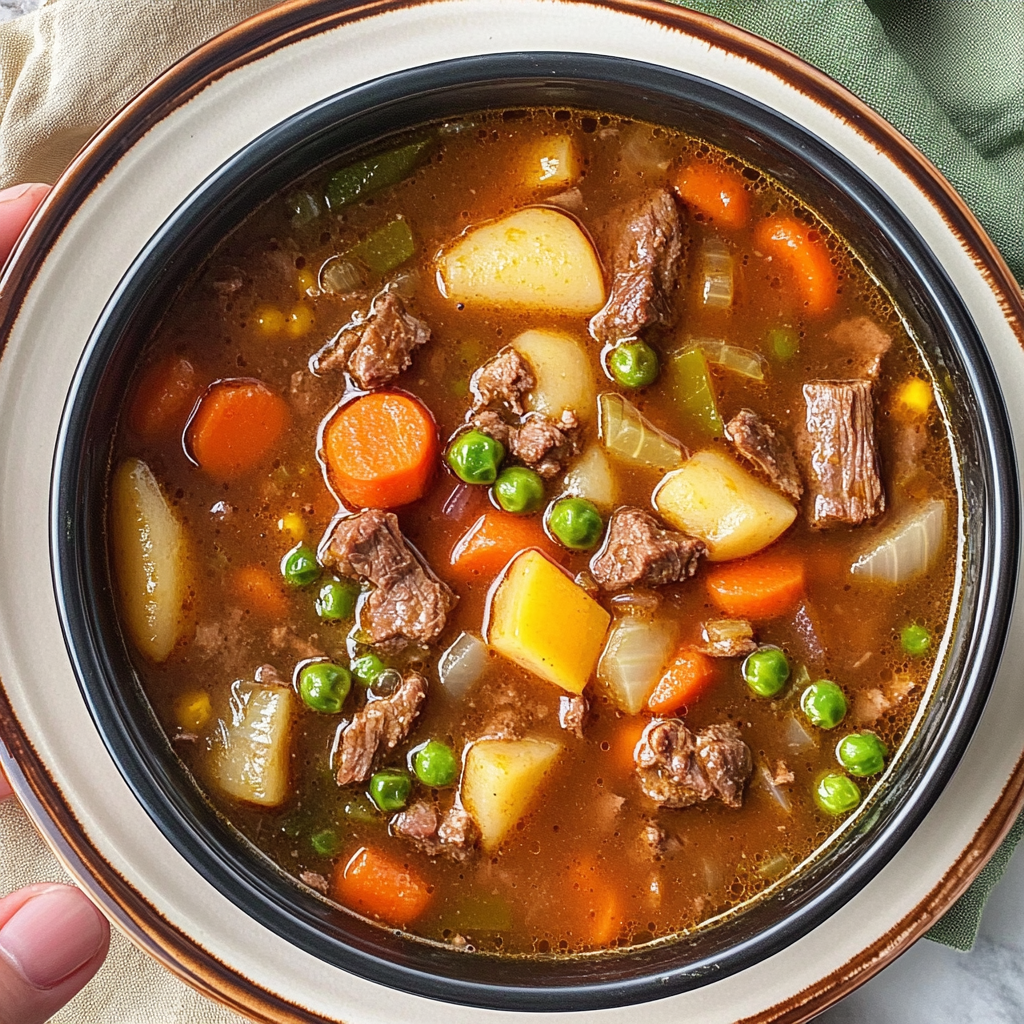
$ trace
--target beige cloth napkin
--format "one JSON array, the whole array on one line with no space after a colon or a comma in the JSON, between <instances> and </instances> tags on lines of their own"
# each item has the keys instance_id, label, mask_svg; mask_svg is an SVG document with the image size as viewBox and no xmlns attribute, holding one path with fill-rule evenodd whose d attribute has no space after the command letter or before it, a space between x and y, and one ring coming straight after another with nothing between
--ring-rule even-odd
<instances>
[{"instance_id":1,"label":"beige cloth napkin","mask_svg":"<svg viewBox=\"0 0 1024 1024\"><path fill-rule=\"evenodd\" d=\"M214 34L272 5L272 0L48 0L35 12L0 25L0 188L26 181L53 182L80 148L111 115L169 65ZM242 1024L242 1019L196 993L131 944L125 937L115 932L108 960L96 978L52 1020L57 1024ZM0 895L31 882L69 879L14 801L0 805Z\"/></svg>"}]
</instances>

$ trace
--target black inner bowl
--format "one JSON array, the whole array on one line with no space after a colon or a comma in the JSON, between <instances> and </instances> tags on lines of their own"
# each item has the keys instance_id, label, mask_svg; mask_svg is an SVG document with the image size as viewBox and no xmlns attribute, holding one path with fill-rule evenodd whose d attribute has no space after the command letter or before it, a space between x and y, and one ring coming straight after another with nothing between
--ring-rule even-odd
<instances>
[{"instance_id":1,"label":"black inner bowl","mask_svg":"<svg viewBox=\"0 0 1024 1024\"><path fill-rule=\"evenodd\" d=\"M95 327L69 395L54 465L51 522L53 576L65 637L80 685L106 746L135 795L172 844L208 881L261 924L330 964L395 988L473 1006L551 1011L608 1007L658 998L706 984L762 960L799 938L846 903L892 857L926 814L960 760L982 710L1003 644L1016 573L1018 533L1015 466L1002 399L981 339L941 266L905 217L856 167L797 124L739 94L689 75L618 58L537 52L469 58L398 73L327 99L265 133L217 170L171 215L128 271ZM106 493L112 436L130 375L145 342L175 293L216 244L258 205L313 167L396 131L477 110L532 105L583 107L658 122L705 138L766 171L796 193L852 244L902 309L943 387L963 481L965 506L962 597L942 678L895 778L866 803L845 834L779 893L766 895L722 923L676 940L601 955L525 958L470 955L380 928L329 906L298 886L247 843L212 809L179 761L153 715L131 663L114 607L105 524Z\"/></svg>"}]
</instances>

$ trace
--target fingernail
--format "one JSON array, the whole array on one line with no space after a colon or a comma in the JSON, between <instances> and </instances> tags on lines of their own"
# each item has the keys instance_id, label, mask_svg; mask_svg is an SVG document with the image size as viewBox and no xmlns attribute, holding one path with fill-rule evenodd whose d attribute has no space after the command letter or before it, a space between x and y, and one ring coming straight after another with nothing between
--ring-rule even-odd
<instances>
[{"instance_id":1,"label":"fingernail","mask_svg":"<svg viewBox=\"0 0 1024 1024\"><path fill-rule=\"evenodd\" d=\"M42 892L25 903L0 930L0 950L29 983L40 989L51 989L96 956L106 939L106 929L100 913L81 892L69 886L57 886Z\"/></svg>"},{"instance_id":2,"label":"fingernail","mask_svg":"<svg viewBox=\"0 0 1024 1024\"><path fill-rule=\"evenodd\" d=\"M34 182L20 184L0 191L0 203L8 202L16 200L25 195L28 191L34 187Z\"/></svg>"}]
</instances>

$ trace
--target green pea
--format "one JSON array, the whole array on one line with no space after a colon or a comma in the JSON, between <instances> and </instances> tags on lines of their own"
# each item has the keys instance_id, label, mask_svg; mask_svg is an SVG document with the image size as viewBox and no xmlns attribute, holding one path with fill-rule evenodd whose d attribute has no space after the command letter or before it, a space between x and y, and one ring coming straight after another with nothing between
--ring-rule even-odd
<instances>
[{"instance_id":1,"label":"green pea","mask_svg":"<svg viewBox=\"0 0 1024 1024\"><path fill-rule=\"evenodd\" d=\"M533 470L523 467L509 467L501 471L493 486L493 490L496 501L505 511L520 514L535 512L543 506L545 498L545 491L543 479Z\"/></svg>"},{"instance_id":2,"label":"green pea","mask_svg":"<svg viewBox=\"0 0 1024 1024\"><path fill-rule=\"evenodd\" d=\"M375 773L370 779L368 789L370 797L379 809L386 812L399 810L406 805L412 789L412 781L408 775L403 772L391 770L385 770Z\"/></svg>"},{"instance_id":3,"label":"green pea","mask_svg":"<svg viewBox=\"0 0 1024 1024\"><path fill-rule=\"evenodd\" d=\"M319 578L321 571L314 552L304 544L299 544L287 552L282 559L280 567L286 582L297 588L305 587L314 582Z\"/></svg>"},{"instance_id":4,"label":"green pea","mask_svg":"<svg viewBox=\"0 0 1024 1024\"><path fill-rule=\"evenodd\" d=\"M660 365L657 353L651 346L640 340L617 345L608 356L608 368L615 380L624 387L635 389L642 388L654 383L660 373Z\"/></svg>"},{"instance_id":5,"label":"green pea","mask_svg":"<svg viewBox=\"0 0 1024 1024\"><path fill-rule=\"evenodd\" d=\"M471 429L460 434L450 445L447 455L448 464L459 479L471 484L491 484L495 482L500 465L505 455L504 445L479 430Z\"/></svg>"},{"instance_id":6,"label":"green pea","mask_svg":"<svg viewBox=\"0 0 1024 1024\"><path fill-rule=\"evenodd\" d=\"M305 704L313 710L321 713L336 714L340 712L350 689L351 679L349 671L343 666L329 662L314 662L303 667L299 675L299 692Z\"/></svg>"},{"instance_id":7,"label":"green pea","mask_svg":"<svg viewBox=\"0 0 1024 1024\"><path fill-rule=\"evenodd\" d=\"M747 656L740 669L748 686L756 695L767 698L776 695L785 685L790 675L790 667L786 656L780 649L773 647L764 647Z\"/></svg>"},{"instance_id":8,"label":"green pea","mask_svg":"<svg viewBox=\"0 0 1024 1024\"><path fill-rule=\"evenodd\" d=\"M604 525L600 514L594 504L582 498L573 497L558 500L551 507L547 522L548 528L555 538L566 547L575 550L590 550L597 544L603 531Z\"/></svg>"},{"instance_id":9,"label":"green pea","mask_svg":"<svg viewBox=\"0 0 1024 1024\"><path fill-rule=\"evenodd\" d=\"M799 337L791 328L781 327L769 330L767 338L770 349L776 358L783 362L787 362L799 352Z\"/></svg>"},{"instance_id":10,"label":"green pea","mask_svg":"<svg viewBox=\"0 0 1024 1024\"><path fill-rule=\"evenodd\" d=\"M360 592L357 583L332 579L322 585L316 600L316 611L320 618L326 621L337 621L351 619L354 615L356 600Z\"/></svg>"},{"instance_id":11,"label":"green pea","mask_svg":"<svg viewBox=\"0 0 1024 1024\"><path fill-rule=\"evenodd\" d=\"M824 729L830 729L838 725L847 712L847 702L842 690L832 681L822 680L811 684L805 689L800 700L801 707L809 721L814 725Z\"/></svg>"},{"instance_id":12,"label":"green pea","mask_svg":"<svg viewBox=\"0 0 1024 1024\"><path fill-rule=\"evenodd\" d=\"M905 652L911 656L918 657L926 653L931 644L931 637L929 632L924 626L917 624L912 624L903 628L901 632L901 644Z\"/></svg>"},{"instance_id":13,"label":"green pea","mask_svg":"<svg viewBox=\"0 0 1024 1024\"><path fill-rule=\"evenodd\" d=\"M335 830L331 829L325 829L313 834L310 838L310 843L316 853L325 857L331 857L337 854L341 846L341 842Z\"/></svg>"},{"instance_id":14,"label":"green pea","mask_svg":"<svg viewBox=\"0 0 1024 1024\"><path fill-rule=\"evenodd\" d=\"M840 815L855 809L861 801L862 795L860 790L856 783L847 776L839 773L828 773L820 778L815 788L815 799L819 806L827 813L833 815Z\"/></svg>"},{"instance_id":15,"label":"green pea","mask_svg":"<svg viewBox=\"0 0 1024 1024\"><path fill-rule=\"evenodd\" d=\"M365 686L371 686L380 674L385 670L386 666L377 655L369 653L352 660L350 667L352 674L359 683Z\"/></svg>"},{"instance_id":16,"label":"green pea","mask_svg":"<svg viewBox=\"0 0 1024 1024\"><path fill-rule=\"evenodd\" d=\"M413 759L413 768L417 777L424 785L434 788L451 786L458 774L459 764L455 754L449 746L436 740L431 740L415 752Z\"/></svg>"},{"instance_id":17,"label":"green pea","mask_svg":"<svg viewBox=\"0 0 1024 1024\"><path fill-rule=\"evenodd\" d=\"M861 777L875 775L883 770L888 747L873 733L866 731L852 733L844 737L837 746L836 755L840 764L853 775Z\"/></svg>"},{"instance_id":18,"label":"green pea","mask_svg":"<svg viewBox=\"0 0 1024 1024\"><path fill-rule=\"evenodd\" d=\"M354 822L365 823L375 822L379 820L376 808L365 795L360 793L345 800L342 804L342 812L346 818Z\"/></svg>"}]
</instances>

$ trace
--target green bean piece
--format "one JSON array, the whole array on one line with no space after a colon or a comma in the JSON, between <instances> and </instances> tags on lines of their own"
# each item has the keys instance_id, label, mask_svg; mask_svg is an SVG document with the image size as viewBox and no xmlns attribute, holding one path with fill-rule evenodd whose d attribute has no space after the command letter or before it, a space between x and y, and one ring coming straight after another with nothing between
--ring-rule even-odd
<instances>
[{"instance_id":1,"label":"green bean piece","mask_svg":"<svg viewBox=\"0 0 1024 1024\"><path fill-rule=\"evenodd\" d=\"M924 626L917 624L909 624L901 632L901 645L904 651L913 657L919 657L925 654L931 645L931 634Z\"/></svg>"},{"instance_id":2,"label":"green bean piece","mask_svg":"<svg viewBox=\"0 0 1024 1024\"><path fill-rule=\"evenodd\" d=\"M845 717L847 710L847 701L840 687L830 680L821 680L812 684L805 689L800 700L801 707L809 721L814 725L827 730L835 727Z\"/></svg>"},{"instance_id":3,"label":"green bean piece","mask_svg":"<svg viewBox=\"0 0 1024 1024\"><path fill-rule=\"evenodd\" d=\"M492 437L478 430L472 429L458 435L451 444L446 457L448 464L458 478L469 484L493 484L497 478L500 465L505 456L504 446Z\"/></svg>"},{"instance_id":4,"label":"green bean piece","mask_svg":"<svg viewBox=\"0 0 1024 1024\"><path fill-rule=\"evenodd\" d=\"M826 813L836 816L849 812L858 806L862 798L861 791L855 782L847 776L839 773L827 773L819 779L814 792L816 802Z\"/></svg>"},{"instance_id":5,"label":"green bean piece","mask_svg":"<svg viewBox=\"0 0 1024 1024\"><path fill-rule=\"evenodd\" d=\"M712 379L705 354L699 347L693 347L673 355L669 362L669 374L677 408L694 424L711 436L723 436L724 428L717 406Z\"/></svg>"},{"instance_id":6,"label":"green bean piece","mask_svg":"<svg viewBox=\"0 0 1024 1024\"><path fill-rule=\"evenodd\" d=\"M316 600L316 611L320 618L326 621L338 621L352 619L354 615L357 598L360 592L359 586L353 582L333 579L323 584Z\"/></svg>"},{"instance_id":7,"label":"green bean piece","mask_svg":"<svg viewBox=\"0 0 1024 1024\"><path fill-rule=\"evenodd\" d=\"M836 749L836 755L839 762L850 774L860 777L875 775L883 770L887 753L887 747L872 731L850 733L841 739Z\"/></svg>"},{"instance_id":8,"label":"green bean piece","mask_svg":"<svg viewBox=\"0 0 1024 1024\"><path fill-rule=\"evenodd\" d=\"M596 546L603 532L604 524L600 514L594 504L583 498L572 497L560 499L552 504L547 523L550 533L565 547L575 550L589 550Z\"/></svg>"},{"instance_id":9,"label":"green bean piece","mask_svg":"<svg viewBox=\"0 0 1024 1024\"><path fill-rule=\"evenodd\" d=\"M790 676L790 666L784 653L776 647L763 647L747 656L742 664L741 669L744 679L752 692L761 697L772 697L782 690Z\"/></svg>"},{"instance_id":10,"label":"green bean piece","mask_svg":"<svg viewBox=\"0 0 1024 1024\"><path fill-rule=\"evenodd\" d=\"M382 660L375 654L368 653L352 660L350 667L353 676L360 684L368 687L372 685L380 674L384 671L386 667Z\"/></svg>"},{"instance_id":11,"label":"green bean piece","mask_svg":"<svg viewBox=\"0 0 1024 1024\"><path fill-rule=\"evenodd\" d=\"M787 362L796 356L799 351L799 336L789 327L780 327L769 330L767 337L768 345L775 358L782 362Z\"/></svg>"},{"instance_id":12,"label":"green bean piece","mask_svg":"<svg viewBox=\"0 0 1024 1024\"><path fill-rule=\"evenodd\" d=\"M430 140L420 140L357 162L332 174L328 180L325 190L325 198L332 211L367 197L382 189L396 184L410 174L426 156L430 145Z\"/></svg>"},{"instance_id":13,"label":"green bean piece","mask_svg":"<svg viewBox=\"0 0 1024 1024\"><path fill-rule=\"evenodd\" d=\"M408 801L412 787L412 781L408 775L403 772L392 770L383 770L374 774L370 779L368 788L369 796L380 810L386 812L396 811L402 809Z\"/></svg>"},{"instance_id":14,"label":"green bean piece","mask_svg":"<svg viewBox=\"0 0 1024 1024\"><path fill-rule=\"evenodd\" d=\"M434 788L440 788L452 785L458 776L459 763L452 749L440 741L430 740L415 752L413 758L413 769L417 777L424 785Z\"/></svg>"},{"instance_id":15,"label":"green bean piece","mask_svg":"<svg viewBox=\"0 0 1024 1024\"><path fill-rule=\"evenodd\" d=\"M333 857L338 853L341 847L341 842L339 837L334 829L324 829L313 834L310 838L311 845L316 853L324 857Z\"/></svg>"},{"instance_id":16,"label":"green bean piece","mask_svg":"<svg viewBox=\"0 0 1024 1024\"><path fill-rule=\"evenodd\" d=\"M313 710L324 714L336 714L341 711L351 686L351 677L347 668L332 662L320 661L305 665L299 672L299 692L305 704Z\"/></svg>"},{"instance_id":17,"label":"green bean piece","mask_svg":"<svg viewBox=\"0 0 1024 1024\"><path fill-rule=\"evenodd\" d=\"M524 467L514 466L502 470L492 487L495 499L502 509L511 513L524 514L535 512L543 506L545 499L545 489L543 479L534 471Z\"/></svg>"},{"instance_id":18,"label":"green bean piece","mask_svg":"<svg viewBox=\"0 0 1024 1024\"><path fill-rule=\"evenodd\" d=\"M395 269L413 256L415 252L415 244L411 229L405 219L397 218L372 233L348 251L346 255L356 258L377 274L385 274Z\"/></svg>"},{"instance_id":19,"label":"green bean piece","mask_svg":"<svg viewBox=\"0 0 1024 1024\"><path fill-rule=\"evenodd\" d=\"M281 573L288 584L298 589L310 585L318 579L321 572L321 568L316 559L315 553L305 544L298 544L284 555L280 564Z\"/></svg>"},{"instance_id":20,"label":"green bean piece","mask_svg":"<svg viewBox=\"0 0 1024 1024\"><path fill-rule=\"evenodd\" d=\"M615 347L608 357L608 368L614 379L622 386L632 389L637 389L649 386L657 380L660 370L660 362L656 351L649 345L641 341L622 343Z\"/></svg>"}]
</instances>

